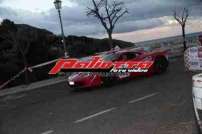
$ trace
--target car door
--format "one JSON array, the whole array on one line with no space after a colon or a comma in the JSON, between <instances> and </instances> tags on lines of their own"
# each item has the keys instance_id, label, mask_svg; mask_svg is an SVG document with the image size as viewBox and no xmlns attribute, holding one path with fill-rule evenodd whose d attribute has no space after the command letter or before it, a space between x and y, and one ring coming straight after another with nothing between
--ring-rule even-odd
<instances>
[{"instance_id":1,"label":"car door","mask_svg":"<svg viewBox=\"0 0 202 134\"><path fill-rule=\"evenodd\" d=\"M141 53L139 52L127 52L125 53L127 56L127 61L139 61L141 58ZM130 73L130 75L131 77L145 75L143 73L139 72L134 72Z\"/></svg>"},{"instance_id":2,"label":"car door","mask_svg":"<svg viewBox=\"0 0 202 134\"><path fill-rule=\"evenodd\" d=\"M120 56L118 60L119 61L127 61L134 60L136 56L135 53L127 52L120 54ZM121 79L127 78L131 76L131 73L125 72L127 73L121 73L117 76ZM123 65L122 68L123 69L127 69L127 65Z\"/></svg>"}]
</instances>

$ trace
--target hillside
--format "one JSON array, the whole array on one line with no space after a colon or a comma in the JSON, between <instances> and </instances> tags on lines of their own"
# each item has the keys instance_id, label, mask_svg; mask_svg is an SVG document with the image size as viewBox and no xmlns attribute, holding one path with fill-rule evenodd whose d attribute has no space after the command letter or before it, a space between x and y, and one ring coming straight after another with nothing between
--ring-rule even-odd
<instances>
[{"instance_id":1,"label":"hillside","mask_svg":"<svg viewBox=\"0 0 202 134\"><path fill-rule=\"evenodd\" d=\"M84 37L72 36L68 36L66 39L67 45L69 52L70 56L75 57L80 57L88 55L91 55L98 52L101 52L109 50L108 39L99 39ZM113 40L113 44L114 46L118 45L121 49L122 48L130 47L134 45L133 43L126 42L118 40Z\"/></svg>"}]
</instances>

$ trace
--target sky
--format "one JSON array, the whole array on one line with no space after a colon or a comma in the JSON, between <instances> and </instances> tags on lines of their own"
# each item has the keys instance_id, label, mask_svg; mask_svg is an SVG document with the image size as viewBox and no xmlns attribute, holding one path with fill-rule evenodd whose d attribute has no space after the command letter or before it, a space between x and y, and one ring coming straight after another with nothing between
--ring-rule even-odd
<instances>
[{"instance_id":1,"label":"sky","mask_svg":"<svg viewBox=\"0 0 202 134\"><path fill-rule=\"evenodd\" d=\"M173 19L172 15L174 10L179 11L185 7L189 9L190 13L190 17L187 26L187 33L194 32L202 31L202 0L121 0L125 3L125 7L128 9L129 13L122 18L117 24L114 33L113 37L119 39L134 42L142 41L145 37L147 40L167 36L177 35L181 33L178 23ZM56 34L60 34L60 30L58 16L56 9L54 8L53 1L55 0L0 0L0 20L7 18L17 23L22 23L46 29L55 33ZM106 33L104 29L100 24L99 21L92 17L87 17L86 15L87 7L92 5L90 0L63 0L62 17L64 25L64 30L66 35L88 36L100 38L106 37Z\"/></svg>"}]
</instances>

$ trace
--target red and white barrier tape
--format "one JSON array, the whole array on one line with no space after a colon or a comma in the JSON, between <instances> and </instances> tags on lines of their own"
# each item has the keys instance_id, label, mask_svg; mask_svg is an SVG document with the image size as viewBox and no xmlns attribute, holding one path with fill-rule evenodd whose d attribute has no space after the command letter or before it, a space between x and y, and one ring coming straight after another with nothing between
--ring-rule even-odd
<instances>
[{"instance_id":1,"label":"red and white barrier tape","mask_svg":"<svg viewBox=\"0 0 202 134\"><path fill-rule=\"evenodd\" d=\"M42 67L53 63L58 61L60 59L56 59L51 61L50 61L37 65L30 67L28 68L33 69L34 69Z\"/></svg>"},{"instance_id":2,"label":"red and white barrier tape","mask_svg":"<svg viewBox=\"0 0 202 134\"><path fill-rule=\"evenodd\" d=\"M37 65L31 67L25 68L17 74L7 81L1 85L0 84L0 89L2 89L8 85L10 83L19 77L27 70L30 72L33 72L33 69L39 68L53 63L56 62L57 62L58 59L56 59L51 61L50 61Z\"/></svg>"},{"instance_id":3,"label":"red and white barrier tape","mask_svg":"<svg viewBox=\"0 0 202 134\"><path fill-rule=\"evenodd\" d=\"M26 70L26 68L24 69L18 73L18 74L14 76L9 80L4 83L0 86L0 89L2 89L10 83L19 77L20 77L20 75L24 73Z\"/></svg>"}]
</instances>

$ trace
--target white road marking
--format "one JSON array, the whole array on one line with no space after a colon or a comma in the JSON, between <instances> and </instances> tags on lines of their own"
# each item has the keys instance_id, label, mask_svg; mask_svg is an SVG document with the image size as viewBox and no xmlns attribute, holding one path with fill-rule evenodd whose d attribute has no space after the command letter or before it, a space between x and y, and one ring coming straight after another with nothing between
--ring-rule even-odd
<instances>
[{"instance_id":1,"label":"white road marking","mask_svg":"<svg viewBox=\"0 0 202 134\"><path fill-rule=\"evenodd\" d=\"M3 97L3 101L15 100L23 98L27 95L26 94L23 94L19 95L12 95L6 96L4 99Z\"/></svg>"},{"instance_id":2,"label":"white road marking","mask_svg":"<svg viewBox=\"0 0 202 134\"><path fill-rule=\"evenodd\" d=\"M89 116L83 118L76 121L73 122L75 123L81 123L82 122L90 119L101 115L112 111L116 109L115 107L113 108L111 108L100 112Z\"/></svg>"},{"instance_id":3,"label":"white road marking","mask_svg":"<svg viewBox=\"0 0 202 134\"><path fill-rule=\"evenodd\" d=\"M50 134L54 132L53 130L49 130L47 131L46 131L40 134Z\"/></svg>"},{"instance_id":4,"label":"white road marking","mask_svg":"<svg viewBox=\"0 0 202 134\"><path fill-rule=\"evenodd\" d=\"M147 99L155 96L159 94L158 92L156 93L154 93L140 98L130 101L129 102L130 104L139 102Z\"/></svg>"}]
</instances>

